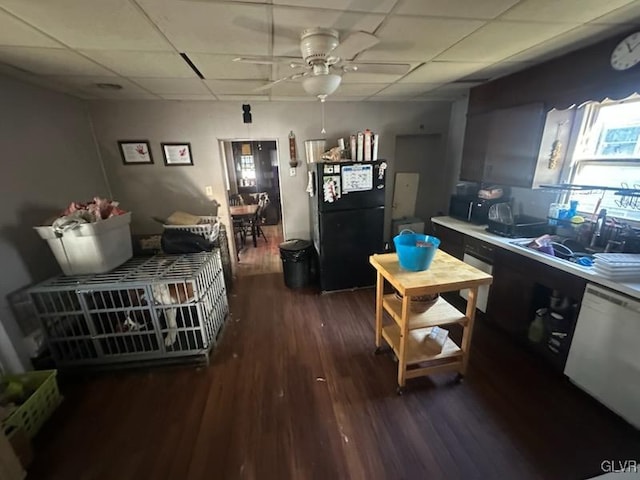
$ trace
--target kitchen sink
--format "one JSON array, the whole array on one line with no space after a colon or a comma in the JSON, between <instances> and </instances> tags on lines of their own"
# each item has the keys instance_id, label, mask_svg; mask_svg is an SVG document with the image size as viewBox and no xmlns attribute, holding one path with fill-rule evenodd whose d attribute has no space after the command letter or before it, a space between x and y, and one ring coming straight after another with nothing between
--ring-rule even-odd
<instances>
[{"instance_id":1,"label":"kitchen sink","mask_svg":"<svg viewBox=\"0 0 640 480\"><path fill-rule=\"evenodd\" d=\"M535 252L539 255L543 256L552 257L564 262L572 263L578 265L588 268L592 266L593 256L589 253L584 253L585 247L581 249L582 251L574 253L571 249L569 249L561 243L565 239L561 237L552 237L552 246L555 254L551 254L534 247L530 246L533 242L533 239L521 240L516 240L509 243L515 246Z\"/></svg>"}]
</instances>

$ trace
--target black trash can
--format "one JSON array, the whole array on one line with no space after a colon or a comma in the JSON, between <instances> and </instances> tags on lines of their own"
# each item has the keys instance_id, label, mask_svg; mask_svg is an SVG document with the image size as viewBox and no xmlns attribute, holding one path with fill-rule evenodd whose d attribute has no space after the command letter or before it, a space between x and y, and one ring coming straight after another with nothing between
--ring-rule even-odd
<instances>
[{"instance_id":1,"label":"black trash can","mask_svg":"<svg viewBox=\"0 0 640 480\"><path fill-rule=\"evenodd\" d=\"M284 242L279 245L281 260L282 258L285 285L289 288L299 288L309 286L312 281L312 267L314 250L311 242L306 240L296 239L292 239Z\"/></svg>"}]
</instances>

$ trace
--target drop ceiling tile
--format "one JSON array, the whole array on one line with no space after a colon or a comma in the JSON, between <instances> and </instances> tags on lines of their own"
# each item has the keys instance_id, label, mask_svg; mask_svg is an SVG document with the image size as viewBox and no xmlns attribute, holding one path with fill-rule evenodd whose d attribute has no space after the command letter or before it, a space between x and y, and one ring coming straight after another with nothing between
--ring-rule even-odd
<instances>
[{"instance_id":1,"label":"drop ceiling tile","mask_svg":"<svg viewBox=\"0 0 640 480\"><path fill-rule=\"evenodd\" d=\"M176 78L132 78L132 80L143 88L155 94L162 95L198 94L208 94L210 93L201 79L197 78L193 79L189 78L180 79Z\"/></svg>"},{"instance_id":2,"label":"drop ceiling tile","mask_svg":"<svg viewBox=\"0 0 640 480\"><path fill-rule=\"evenodd\" d=\"M159 97L148 92L139 86L124 78L119 77L97 76L69 76L63 75L61 76L50 76L51 80L60 84L65 85L77 92L105 99L158 99ZM95 85L101 83L112 83L122 85L122 90L103 90Z\"/></svg>"},{"instance_id":3,"label":"drop ceiling tile","mask_svg":"<svg viewBox=\"0 0 640 480\"><path fill-rule=\"evenodd\" d=\"M440 84L456 80L486 67L491 64L476 62L448 62L432 61L416 69L400 80L400 83L436 83Z\"/></svg>"},{"instance_id":4,"label":"drop ceiling tile","mask_svg":"<svg viewBox=\"0 0 640 480\"><path fill-rule=\"evenodd\" d=\"M274 48L273 54L277 56L291 56L300 57L300 34L304 29L321 26L338 30L341 38L345 38L351 31L362 31L373 33L384 19L384 15L378 14L367 14L312 8L273 7L274 37Z\"/></svg>"},{"instance_id":5,"label":"drop ceiling tile","mask_svg":"<svg viewBox=\"0 0 640 480\"><path fill-rule=\"evenodd\" d=\"M608 25L586 24L549 40L506 59L511 62L532 62L539 63L562 55L594 43L626 30L628 27L625 25Z\"/></svg>"},{"instance_id":6,"label":"drop ceiling tile","mask_svg":"<svg viewBox=\"0 0 640 480\"><path fill-rule=\"evenodd\" d=\"M459 0L405 0L399 4L394 13L400 14L465 18L488 19L493 19L512 6L516 4L520 0L483 0L479 1Z\"/></svg>"},{"instance_id":7,"label":"drop ceiling tile","mask_svg":"<svg viewBox=\"0 0 640 480\"><path fill-rule=\"evenodd\" d=\"M264 85L269 82L264 81L250 80L204 80L204 81L212 92L217 96L222 95L260 95L253 90Z\"/></svg>"},{"instance_id":8,"label":"drop ceiling tile","mask_svg":"<svg viewBox=\"0 0 640 480\"><path fill-rule=\"evenodd\" d=\"M442 84L412 83L401 83L391 85L378 93L377 96L406 97L411 97L423 94L440 86Z\"/></svg>"},{"instance_id":9,"label":"drop ceiling tile","mask_svg":"<svg viewBox=\"0 0 640 480\"><path fill-rule=\"evenodd\" d=\"M331 97L343 96L362 97L367 97L375 94L386 86L383 84L341 84L335 93L330 96Z\"/></svg>"},{"instance_id":10,"label":"drop ceiling tile","mask_svg":"<svg viewBox=\"0 0 640 480\"><path fill-rule=\"evenodd\" d=\"M408 102L413 101L414 97L410 96L388 96L377 95L366 98L367 102Z\"/></svg>"},{"instance_id":11,"label":"drop ceiling tile","mask_svg":"<svg viewBox=\"0 0 640 480\"><path fill-rule=\"evenodd\" d=\"M495 62L509 57L541 43L576 27L576 25L566 24L553 24L497 21L486 25L463 40L436 58L437 60L458 61Z\"/></svg>"},{"instance_id":12,"label":"drop ceiling tile","mask_svg":"<svg viewBox=\"0 0 640 480\"><path fill-rule=\"evenodd\" d=\"M269 95L241 95L225 94L220 95L216 95L219 100L221 101L250 102L269 101Z\"/></svg>"},{"instance_id":13,"label":"drop ceiling tile","mask_svg":"<svg viewBox=\"0 0 640 480\"><path fill-rule=\"evenodd\" d=\"M178 78L197 78L195 73L177 53L167 52L116 51L102 50L82 50L81 52L88 57L121 75L128 77L146 77L151 78L155 77Z\"/></svg>"},{"instance_id":14,"label":"drop ceiling tile","mask_svg":"<svg viewBox=\"0 0 640 480\"><path fill-rule=\"evenodd\" d=\"M640 22L640 1L637 0L633 2L595 19L591 23L602 24L621 24L638 25Z\"/></svg>"},{"instance_id":15,"label":"drop ceiling tile","mask_svg":"<svg viewBox=\"0 0 640 480\"><path fill-rule=\"evenodd\" d=\"M3 0L1 6L18 17L73 48L120 50L170 51L171 47L140 10L130 0L105 0L95 1L77 0L49 1Z\"/></svg>"},{"instance_id":16,"label":"drop ceiling tile","mask_svg":"<svg viewBox=\"0 0 640 480\"><path fill-rule=\"evenodd\" d=\"M528 62L498 62L488 67L473 73L463 78L463 80L479 80L488 81L526 69L535 64Z\"/></svg>"},{"instance_id":17,"label":"drop ceiling tile","mask_svg":"<svg viewBox=\"0 0 640 480\"><path fill-rule=\"evenodd\" d=\"M564 0L560 1L556 0L524 0L504 14L501 19L512 20L550 22L584 23L606 14L631 2L631 0Z\"/></svg>"},{"instance_id":18,"label":"drop ceiling tile","mask_svg":"<svg viewBox=\"0 0 640 480\"><path fill-rule=\"evenodd\" d=\"M0 45L40 47L61 47L62 45L28 25L5 12L0 11Z\"/></svg>"},{"instance_id":19,"label":"drop ceiling tile","mask_svg":"<svg viewBox=\"0 0 640 480\"><path fill-rule=\"evenodd\" d=\"M216 101L216 97L211 94L181 94L177 95L160 95L163 99L167 100L178 101Z\"/></svg>"},{"instance_id":20,"label":"drop ceiling tile","mask_svg":"<svg viewBox=\"0 0 640 480\"><path fill-rule=\"evenodd\" d=\"M393 83L400 79L402 75L379 74L373 73L351 72L343 74L343 83L375 83L388 84Z\"/></svg>"},{"instance_id":21,"label":"drop ceiling tile","mask_svg":"<svg viewBox=\"0 0 640 480\"><path fill-rule=\"evenodd\" d=\"M366 100L367 96L338 96L334 94L327 98L327 102L358 102ZM330 109L326 113L328 121L330 121Z\"/></svg>"},{"instance_id":22,"label":"drop ceiling tile","mask_svg":"<svg viewBox=\"0 0 640 480\"><path fill-rule=\"evenodd\" d=\"M0 47L0 61L39 75L105 75L103 76L115 75L99 65L70 50L35 47Z\"/></svg>"},{"instance_id":23,"label":"drop ceiling tile","mask_svg":"<svg viewBox=\"0 0 640 480\"><path fill-rule=\"evenodd\" d=\"M482 21L461 19L438 19L394 16L390 18L376 34L381 42L357 57L358 60L379 61L409 62L414 61L418 62L429 60L465 37L484 24Z\"/></svg>"},{"instance_id":24,"label":"drop ceiling tile","mask_svg":"<svg viewBox=\"0 0 640 480\"><path fill-rule=\"evenodd\" d=\"M324 0L322 3L322 9L346 10L353 11L377 13L388 13L392 9L397 0L379 0L375 2L371 2L371 0ZM273 0L274 5L288 6L307 7L309 8L318 7L318 0Z\"/></svg>"},{"instance_id":25,"label":"drop ceiling tile","mask_svg":"<svg viewBox=\"0 0 640 480\"><path fill-rule=\"evenodd\" d=\"M273 102L314 102L318 101L317 98L310 96L305 94L301 96L277 96L271 95L270 99Z\"/></svg>"},{"instance_id":26,"label":"drop ceiling tile","mask_svg":"<svg viewBox=\"0 0 640 480\"><path fill-rule=\"evenodd\" d=\"M237 56L191 53L186 53L191 60L204 76L208 79L269 79L271 71L271 66L236 62L232 61Z\"/></svg>"},{"instance_id":27,"label":"drop ceiling tile","mask_svg":"<svg viewBox=\"0 0 640 480\"><path fill-rule=\"evenodd\" d=\"M138 0L141 6L180 52L261 55L268 55L270 35L267 6L192 1L166 0L161 2L157 0Z\"/></svg>"}]
</instances>

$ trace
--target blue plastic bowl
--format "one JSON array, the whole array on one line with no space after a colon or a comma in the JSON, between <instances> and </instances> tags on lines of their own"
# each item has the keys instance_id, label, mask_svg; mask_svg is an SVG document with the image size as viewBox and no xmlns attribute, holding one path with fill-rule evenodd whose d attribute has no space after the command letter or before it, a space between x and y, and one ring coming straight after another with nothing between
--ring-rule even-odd
<instances>
[{"instance_id":1,"label":"blue plastic bowl","mask_svg":"<svg viewBox=\"0 0 640 480\"><path fill-rule=\"evenodd\" d=\"M396 236L393 239L401 268L411 271L423 271L429 269L440 243L440 239L429 235L422 234L418 234L410 230L403 230ZM417 242L426 242L431 244L431 247L422 247L416 246Z\"/></svg>"}]
</instances>

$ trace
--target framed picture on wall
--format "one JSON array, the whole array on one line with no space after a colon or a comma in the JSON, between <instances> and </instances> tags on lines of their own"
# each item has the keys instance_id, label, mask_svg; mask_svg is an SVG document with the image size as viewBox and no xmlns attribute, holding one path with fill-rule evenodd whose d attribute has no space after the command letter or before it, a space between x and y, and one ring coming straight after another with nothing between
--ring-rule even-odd
<instances>
[{"instance_id":1,"label":"framed picture on wall","mask_svg":"<svg viewBox=\"0 0 640 480\"><path fill-rule=\"evenodd\" d=\"M150 147L149 142L145 140L123 140L118 142L119 147L122 159L124 165L153 164L153 160Z\"/></svg>"},{"instance_id":2,"label":"framed picture on wall","mask_svg":"<svg viewBox=\"0 0 640 480\"><path fill-rule=\"evenodd\" d=\"M161 145L163 150L164 162L166 166L176 166L193 165L193 160L190 147L190 143L162 143Z\"/></svg>"}]
</instances>

